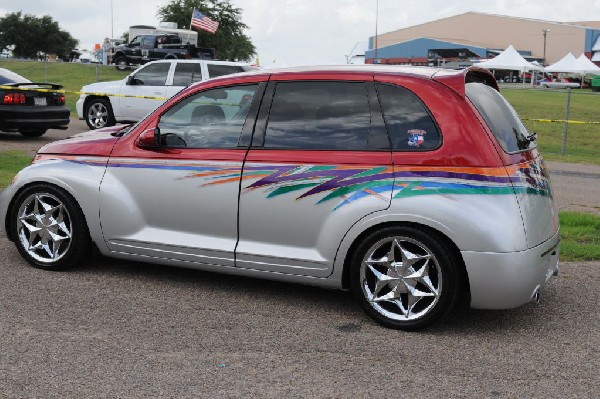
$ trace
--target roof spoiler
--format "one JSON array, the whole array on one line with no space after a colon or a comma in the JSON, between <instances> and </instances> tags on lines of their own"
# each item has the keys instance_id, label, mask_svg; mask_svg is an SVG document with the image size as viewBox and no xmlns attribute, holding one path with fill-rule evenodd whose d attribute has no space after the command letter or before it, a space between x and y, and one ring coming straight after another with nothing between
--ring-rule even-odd
<instances>
[{"instance_id":1,"label":"roof spoiler","mask_svg":"<svg viewBox=\"0 0 600 399\"><path fill-rule=\"evenodd\" d=\"M449 87L456 92L462 97L466 97L465 90L465 84L476 82L485 84L499 91L498 85L493 75L486 69L479 67L473 66L462 70L462 73L457 73L457 71L440 70L433 75L432 79L441 83Z\"/></svg>"}]
</instances>

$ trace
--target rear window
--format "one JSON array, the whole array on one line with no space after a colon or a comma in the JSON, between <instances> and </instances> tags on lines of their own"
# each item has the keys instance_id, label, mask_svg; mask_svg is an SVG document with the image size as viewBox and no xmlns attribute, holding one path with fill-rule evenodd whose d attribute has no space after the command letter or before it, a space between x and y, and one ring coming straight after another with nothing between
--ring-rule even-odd
<instances>
[{"instance_id":1,"label":"rear window","mask_svg":"<svg viewBox=\"0 0 600 399\"><path fill-rule=\"evenodd\" d=\"M484 119L500 145L505 152L512 153L523 151L535 147L535 140L529 140L530 134L513 108L498 91L493 88L482 83L466 83L466 92L467 96Z\"/></svg>"}]
</instances>

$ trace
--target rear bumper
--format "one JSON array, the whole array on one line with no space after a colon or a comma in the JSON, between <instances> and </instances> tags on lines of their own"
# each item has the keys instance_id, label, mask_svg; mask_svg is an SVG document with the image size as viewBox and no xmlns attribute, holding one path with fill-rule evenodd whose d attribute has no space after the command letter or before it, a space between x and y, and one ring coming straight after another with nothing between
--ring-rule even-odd
<instances>
[{"instance_id":1,"label":"rear bumper","mask_svg":"<svg viewBox=\"0 0 600 399\"><path fill-rule=\"evenodd\" d=\"M462 252L468 274L471 292L471 307L482 309L505 309L517 307L529 302L533 297L558 270L559 245L560 240L558 231L554 236L545 242L533 248L523 251L507 253Z\"/></svg>"},{"instance_id":2,"label":"rear bumper","mask_svg":"<svg viewBox=\"0 0 600 399\"><path fill-rule=\"evenodd\" d=\"M70 112L66 107L54 106L45 107L23 106L0 107L0 129L22 130L29 129L39 129L62 128L66 127L69 123L70 119Z\"/></svg>"}]
</instances>

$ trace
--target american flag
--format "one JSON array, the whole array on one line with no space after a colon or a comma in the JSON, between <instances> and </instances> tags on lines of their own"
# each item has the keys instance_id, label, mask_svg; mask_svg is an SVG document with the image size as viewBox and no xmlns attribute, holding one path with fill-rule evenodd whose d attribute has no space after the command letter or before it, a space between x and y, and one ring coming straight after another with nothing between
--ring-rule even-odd
<instances>
[{"instance_id":1,"label":"american flag","mask_svg":"<svg viewBox=\"0 0 600 399\"><path fill-rule=\"evenodd\" d=\"M219 23L210 19L206 16L196 9L194 9L191 21L191 26L207 31L214 34L219 26Z\"/></svg>"}]
</instances>

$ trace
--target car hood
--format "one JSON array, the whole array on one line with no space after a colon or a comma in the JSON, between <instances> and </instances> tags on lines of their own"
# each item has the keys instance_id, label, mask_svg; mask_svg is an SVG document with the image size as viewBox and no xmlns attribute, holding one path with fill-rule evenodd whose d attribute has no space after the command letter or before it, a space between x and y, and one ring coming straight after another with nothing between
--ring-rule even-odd
<instances>
[{"instance_id":1,"label":"car hood","mask_svg":"<svg viewBox=\"0 0 600 399\"><path fill-rule=\"evenodd\" d=\"M70 138L53 142L45 145L38 150L38 155L45 154L78 155L109 156L115 143L119 140L119 137L110 135L121 129L123 125L120 126L115 126L88 132L77 134Z\"/></svg>"},{"instance_id":2,"label":"car hood","mask_svg":"<svg viewBox=\"0 0 600 399\"><path fill-rule=\"evenodd\" d=\"M82 87L81 91L85 93L100 93L104 94L117 93L123 85L126 79L121 80L104 82L100 82L87 85Z\"/></svg>"}]
</instances>

